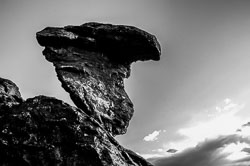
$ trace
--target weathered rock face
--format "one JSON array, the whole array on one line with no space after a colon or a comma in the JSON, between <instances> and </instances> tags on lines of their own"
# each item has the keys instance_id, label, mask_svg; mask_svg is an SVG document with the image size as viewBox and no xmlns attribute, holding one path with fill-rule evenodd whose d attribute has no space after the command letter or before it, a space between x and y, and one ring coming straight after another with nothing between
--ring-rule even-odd
<instances>
[{"instance_id":1,"label":"weathered rock face","mask_svg":"<svg viewBox=\"0 0 250 166\"><path fill-rule=\"evenodd\" d=\"M17 105L23 101L23 100L19 91L19 89L16 85L16 84L11 81L0 77L0 107L12 107L13 105Z\"/></svg>"},{"instance_id":2,"label":"weathered rock face","mask_svg":"<svg viewBox=\"0 0 250 166\"><path fill-rule=\"evenodd\" d=\"M89 23L79 26L67 26L63 28L47 28L37 33L38 42L45 47L43 53L48 61L54 64L59 79L62 83L63 88L70 93L71 98L78 107L88 111L87 114L92 116L97 120L104 125L106 129L114 135L125 133L134 111L133 105L124 89L123 79L129 77L130 73L130 63L139 60L159 60L160 52L160 47L155 37L146 32L134 27L128 26L94 23Z\"/></svg>"},{"instance_id":3,"label":"weathered rock face","mask_svg":"<svg viewBox=\"0 0 250 166\"><path fill-rule=\"evenodd\" d=\"M96 119L106 127L104 128L114 135L125 133L130 120L134 112L132 103L124 90L123 79L124 77L128 77L130 71L128 66L117 64L113 64L105 57L100 53L85 51L73 47L67 48L59 48L47 47L43 52L48 60L53 62L56 68L57 75L62 84L63 88L70 93L71 98L76 106L86 111L86 113Z\"/></svg>"},{"instance_id":4,"label":"weathered rock face","mask_svg":"<svg viewBox=\"0 0 250 166\"><path fill-rule=\"evenodd\" d=\"M36 96L38 97L31 98L7 111L3 111L3 107L0 107L1 112L0 117L0 165L38 165L42 166L47 165L66 165L107 166L151 165L139 156L119 145L115 140L99 123L79 109L71 106L61 101L51 97L41 96Z\"/></svg>"},{"instance_id":5,"label":"weathered rock face","mask_svg":"<svg viewBox=\"0 0 250 166\"><path fill-rule=\"evenodd\" d=\"M35 166L54 165L63 165L104 166L153 166L135 153L121 146L114 138L115 135L125 133L134 111L133 105L125 91L123 79L129 77L130 73L130 64L138 60L159 60L160 52L160 47L155 37L137 28L129 26L93 23L88 23L80 26L67 26L63 28L46 28L37 34L38 42L45 47L43 53L48 61L52 62L55 67L57 75L62 84L62 86L70 95L77 108L53 97L39 96L23 100L17 86L11 81L6 79L0 78L0 165L10 166L19 165Z\"/></svg>"}]
</instances>

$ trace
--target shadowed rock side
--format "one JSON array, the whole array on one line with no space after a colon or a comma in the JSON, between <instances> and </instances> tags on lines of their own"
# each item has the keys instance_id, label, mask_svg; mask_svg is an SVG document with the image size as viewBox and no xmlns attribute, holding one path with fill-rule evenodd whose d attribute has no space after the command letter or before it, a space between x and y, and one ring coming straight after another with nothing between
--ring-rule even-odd
<instances>
[{"instance_id":1,"label":"shadowed rock side","mask_svg":"<svg viewBox=\"0 0 250 166\"><path fill-rule=\"evenodd\" d=\"M125 91L123 79L129 77L130 73L130 64L138 60L159 60L160 54L160 48L159 44L154 36L137 28L129 26L94 23L87 23L80 26L68 26L61 28L55 28L49 27L37 33L37 39L40 45L45 46L43 53L48 61L52 62L55 66L58 78L62 82L62 86L70 95L75 105L83 110L89 115L95 119L104 126L107 131L111 132L112 135L124 134L125 133L133 114L133 105Z\"/></svg>"},{"instance_id":2,"label":"shadowed rock side","mask_svg":"<svg viewBox=\"0 0 250 166\"><path fill-rule=\"evenodd\" d=\"M119 145L111 135L95 120L79 109L71 106L55 98L43 96L39 96L28 99L24 102L7 107L4 106L10 102L5 100L1 100L0 105L0 165L12 166L17 165L34 165L38 166L51 165L66 165L101 166L150 166L151 164L146 161L141 157ZM15 90L10 93L7 93L8 97L12 98L13 94L20 94L14 84L9 84L10 81L6 80L0 85L10 85L8 88ZM0 97L6 94L1 93L0 92Z\"/></svg>"},{"instance_id":3,"label":"shadowed rock side","mask_svg":"<svg viewBox=\"0 0 250 166\"><path fill-rule=\"evenodd\" d=\"M98 51L106 54L111 60L122 63L130 63L134 62L138 60L160 60L161 49L156 37L142 30L132 26L105 24L93 22L89 22L91 23L86 23L79 26L52 27L48 27L41 31L37 33L37 40L41 46L66 47L71 46L91 51Z\"/></svg>"}]
</instances>

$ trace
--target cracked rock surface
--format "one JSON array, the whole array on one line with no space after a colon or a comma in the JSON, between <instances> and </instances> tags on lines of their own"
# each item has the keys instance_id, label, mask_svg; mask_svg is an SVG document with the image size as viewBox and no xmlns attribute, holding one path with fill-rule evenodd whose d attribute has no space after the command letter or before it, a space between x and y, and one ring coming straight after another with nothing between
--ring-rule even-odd
<instances>
[{"instance_id":1,"label":"cracked rock surface","mask_svg":"<svg viewBox=\"0 0 250 166\"><path fill-rule=\"evenodd\" d=\"M36 166L53 165L66 165L101 166L132 166L152 165L136 154L124 148L116 142L116 140L96 121L81 110L77 108L73 107L62 101L52 97L38 96L37 97L31 98L20 104L14 106L10 109L0 107L0 159L0 165L32 165Z\"/></svg>"}]
</instances>

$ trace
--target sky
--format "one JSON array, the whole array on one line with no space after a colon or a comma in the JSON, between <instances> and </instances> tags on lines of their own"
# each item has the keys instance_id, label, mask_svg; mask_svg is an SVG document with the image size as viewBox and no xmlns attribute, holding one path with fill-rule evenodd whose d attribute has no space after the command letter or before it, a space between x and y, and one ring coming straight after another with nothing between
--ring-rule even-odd
<instances>
[{"instance_id":1,"label":"sky","mask_svg":"<svg viewBox=\"0 0 250 166\"><path fill-rule=\"evenodd\" d=\"M136 152L159 166L163 165L180 166L185 164L190 165L224 166L249 165L250 157L249 133L250 134L249 126L245 124L250 121L250 46L250 0L128 0L124 1L118 0L52 0L45 0L41 1L35 0L0 0L0 77L12 80L19 86L22 96L26 99L40 94L57 97L73 105L68 94L64 91L56 77L53 65L45 60L42 54L43 48L36 42L35 33L48 26L79 25L91 21L135 26L155 35L161 44L162 54L160 61L137 62L132 64L132 74L125 82L126 91L134 104L135 112L126 134L116 137L122 145Z\"/></svg>"}]
</instances>

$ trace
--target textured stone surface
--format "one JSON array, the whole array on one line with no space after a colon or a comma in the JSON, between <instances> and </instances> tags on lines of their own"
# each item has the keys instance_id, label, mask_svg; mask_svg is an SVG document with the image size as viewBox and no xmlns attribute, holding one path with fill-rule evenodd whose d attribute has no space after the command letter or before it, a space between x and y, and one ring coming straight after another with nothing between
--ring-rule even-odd
<instances>
[{"instance_id":1,"label":"textured stone surface","mask_svg":"<svg viewBox=\"0 0 250 166\"><path fill-rule=\"evenodd\" d=\"M106 54L111 60L116 61L122 63L130 63L139 60L159 60L161 52L160 46L155 36L152 35L142 30L132 26L105 24L90 22L91 23L86 23L80 26L66 26L62 28L54 27L48 27L41 31L37 33L37 39L40 45L45 46L62 47L66 47L71 46L81 48L81 49L98 51Z\"/></svg>"},{"instance_id":2,"label":"textured stone surface","mask_svg":"<svg viewBox=\"0 0 250 166\"><path fill-rule=\"evenodd\" d=\"M60 48L47 47L44 52L46 58L54 63L58 77L61 82L64 89L70 93L71 98L78 107L86 111L87 114L93 117L105 126L105 129L112 133L114 135L124 133L134 112L132 103L124 90L123 79L124 77L128 77L130 71L128 66L115 64L110 63L109 59L103 57L100 53L84 51L72 47L70 48Z\"/></svg>"},{"instance_id":3,"label":"textured stone surface","mask_svg":"<svg viewBox=\"0 0 250 166\"><path fill-rule=\"evenodd\" d=\"M3 111L4 107L0 107L1 112L0 117L0 165L34 165L38 166L51 165L66 165L101 166L147 166L151 165L141 157L119 145L115 140L99 123L79 109L71 106L61 101L51 97L41 96L36 96L38 97L31 98L7 111Z\"/></svg>"},{"instance_id":4,"label":"textured stone surface","mask_svg":"<svg viewBox=\"0 0 250 166\"><path fill-rule=\"evenodd\" d=\"M134 112L133 105L125 91L123 79L129 77L130 73L130 64L135 61L140 60L159 60L160 54L160 48L159 44L154 36L146 32L134 27L128 26L93 23L87 23L80 26L68 26L61 28L55 28L49 27L37 33L38 42L46 48L43 52L47 60L54 64L59 79L62 83L63 88L70 93L71 98L76 106L86 111L87 114L93 117L100 123L104 125L106 130L112 133L112 135L123 134L125 133Z\"/></svg>"},{"instance_id":5,"label":"textured stone surface","mask_svg":"<svg viewBox=\"0 0 250 166\"><path fill-rule=\"evenodd\" d=\"M16 84L11 81L7 79L1 78L0 76L0 107L12 107L13 105L17 105L23 101L23 100L19 91L19 89L16 85Z\"/></svg>"}]
</instances>

